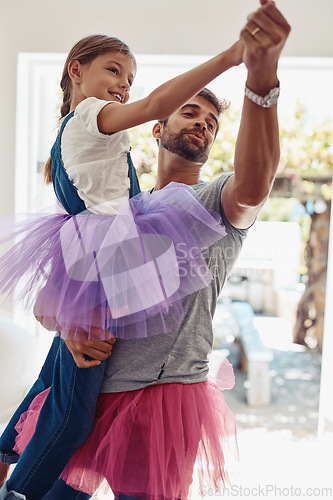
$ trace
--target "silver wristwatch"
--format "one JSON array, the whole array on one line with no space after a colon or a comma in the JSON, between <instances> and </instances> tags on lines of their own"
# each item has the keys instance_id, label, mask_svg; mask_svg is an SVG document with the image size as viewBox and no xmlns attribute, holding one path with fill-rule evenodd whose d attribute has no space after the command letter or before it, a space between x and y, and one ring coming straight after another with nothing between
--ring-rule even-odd
<instances>
[{"instance_id":1,"label":"silver wristwatch","mask_svg":"<svg viewBox=\"0 0 333 500\"><path fill-rule=\"evenodd\" d=\"M256 94L252 91L246 86L245 87L245 93L246 97L259 106L266 108L270 108L276 104L280 93L280 85L278 84L275 88L271 89L269 93L265 96L263 97Z\"/></svg>"}]
</instances>

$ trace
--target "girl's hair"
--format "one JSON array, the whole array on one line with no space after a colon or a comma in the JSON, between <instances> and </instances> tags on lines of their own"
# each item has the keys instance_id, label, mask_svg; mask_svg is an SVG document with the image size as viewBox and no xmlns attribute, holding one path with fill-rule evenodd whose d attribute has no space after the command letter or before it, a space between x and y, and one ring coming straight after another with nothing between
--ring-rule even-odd
<instances>
[{"instance_id":1,"label":"girl's hair","mask_svg":"<svg viewBox=\"0 0 333 500\"><path fill-rule=\"evenodd\" d=\"M104 35L91 35L82 39L73 46L67 57L64 67L60 85L63 95L63 101L60 110L60 118L62 118L68 114L70 110L72 97L71 93L72 87L70 78L68 72L68 66L71 60L77 60L82 64L86 64L90 62L100 55L107 52L119 52L132 58L136 70L136 60L129 47L123 42L117 38ZM46 163L44 169L44 179L46 183L52 183L52 165L51 158L49 158Z\"/></svg>"}]
</instances>

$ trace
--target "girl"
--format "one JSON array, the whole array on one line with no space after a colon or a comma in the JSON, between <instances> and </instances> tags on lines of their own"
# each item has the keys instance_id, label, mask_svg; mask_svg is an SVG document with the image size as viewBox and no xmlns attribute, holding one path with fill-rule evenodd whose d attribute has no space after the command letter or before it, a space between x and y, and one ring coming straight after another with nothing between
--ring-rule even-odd
<instances>
[{"instance_id":1,"label":"girl","mask_svg":"<svg viewBox=\"0 0 333 500\"><path fill-rule=\"evenodd\" d=\"M171 321L178 321L182 313L181 299L193 292L207 286L212 277L200 251L225 235L218 216L207 212L192 189L185 185L172 183L160 193L142 193L129 202L129 137L126 129L154 119L164 120L210 81L231 66L226 54L221 54L200 66L162 85L144 99L128 104L130 90L136 71L135 59L118 39L100 36L90 36L77 43L70 52L66 62L61 84L64 94L64 101L61 112L65 116L45 171L47 182L53 181L55 192L59 201L68 214L39 218L12 233L21 240L0 261L0 290L11 293L22 276L33 273L19 297L33 298L32 292L46 284L35 305L35 316L56 330L60 324L63 338L71 334L78 338L94 338L96 331L113 333L117 338L132 338L145 337L155 333L149 327L149 319L159 316L161 325L160 332L171 331ZM65 194L74 187L78 196L74 207L69 207ZM213 136L217 132L216 125L213 120L206 125Z\"/></svg>"},{"instance_id":2,"label":"girl","mask_svg":"<svg viewBox=\"0 0 333 500\"><path fill-rule=\"evenodd\" d=\"M199 250L219 240L225 233L218 217L205 210L192 187L172 183L164 189L151 195L141 194L128 203L129 184L134 195L137 186L129 155L129 143L126 129L152 119L163 119L177 109L211 80L231 66L240 63L242 50L239 44L200 66L164 84L143 100L127 105L130 89L136 70L135 61L127 46L115 38L94 35L83 39L74 46L67 59L61 83L63 91L62 124L51 154L52 164L47 163L46 178L52 179L57 197L68 214L52 215L41 221L39 217L23 229L27 235L19 243L17 255L26 257L17 262L13 281L12 268L2 280L2 285L8 292L20 277L37 263L37 271L24 294L46 283L35 305L36 315L52 329L60 325L64 338L74 332L75 338L94 338L94 334L108 331L125 338L141 337L170 330L169 318L177 320L181 316L180 301L184 296L207 285L211 277ZM96 400L103 377L104 365L98 366L98 377L87 370L78 370L61 339L56 337L47 367L44 365L39 382L28 395L9 424L9 428L28 407L34 396L51 386L42 396L43 403L35 432L26 446L23 436L16 449L22 455L11 477L3 489L3 495L12 490L35 500L44 496L78 446L88 437L94 418ZM177 243L181 243L181 256L185 258L185 278L179 280ZM218 125L212 119L207 122L209 132L214 138ZM12 253L8 253L3 261L3 268L10 269ZM12 444L12 432L6 442L7 450ZM148 327L152 318L155 326L153 333ZM156 329L156 318L160 318L160 325ZM23 234L20 227L15 234ZM172 307L173 314L165 314ZM90 388L82 396L85 386ZM41 406L40 399L33 406Z\"/></svg>"}]
</instances>

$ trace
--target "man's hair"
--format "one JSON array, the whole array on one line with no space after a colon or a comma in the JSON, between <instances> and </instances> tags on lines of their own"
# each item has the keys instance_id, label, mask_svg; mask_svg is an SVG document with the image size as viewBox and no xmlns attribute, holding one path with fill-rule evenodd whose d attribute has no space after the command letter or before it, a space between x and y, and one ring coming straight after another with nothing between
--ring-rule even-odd
<instances>
[{"instance_id":1,"label":"man's hair","mask_svg":"<svg viewBox=\"0 0 333 500\"><path fill-rule=\"evenodd\" d=\"M220 100L212 91L207 88L204 88L198 93L196 97L201 97L205 99L213 105L217 111L218 117L229 107L229 103L225 100Z\"/></svg>"}]
</instances>

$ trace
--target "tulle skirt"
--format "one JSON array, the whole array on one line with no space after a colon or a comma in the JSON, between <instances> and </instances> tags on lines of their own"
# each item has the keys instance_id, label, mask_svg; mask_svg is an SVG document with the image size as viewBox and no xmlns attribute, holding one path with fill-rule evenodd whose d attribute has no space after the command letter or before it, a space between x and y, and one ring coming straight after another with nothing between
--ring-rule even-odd
<instances>
[{"instance_id":1,"label":"tulle skirt","mask_svg":"<svg viewBox=\"0 0 333 500\"><path fill-rule=\"evenodd\" d=\"M218 388L209 381L190 384L161 384L130 392L101 394L98 401L95 425L90 437L75 453L63 472L61 477L73 488L91 495L101 493L106 494L111 490L116 496L121 494L149 500L178 499L188 499L191 488L195 488L194 493L219 490L231 483L231 478L237 467L238 454L234 418ZM43 391L32 403L28 411L21 418L16 427L18 434L15 451L21 454L34 431L40 409L48 391Z\"/></svg>"},{"instance_id":2,"label":"tulle skirt","mask_svg":"<svg viewBox=\"0 0 333 500\"><path fill-rule=\"evenodd\" d=\"M183 315L181 299L205 287L210 283L212 276L204 257L204 251L226 234L219 215L207 210L193 189L183 184L171 183L163 189L152 193L141 193L129 201L117 216L110 216L87 213L75 215L62 214L34 215L10 227L0 227L2 237L0 242L7 246L6 252L0 257L0 292L17 297L27 308L34 304L34 312L49 330L61 330L62 338L109 338L112 334L119 338L140 338L170 331Z\"/></svg>"}]
</instances>

